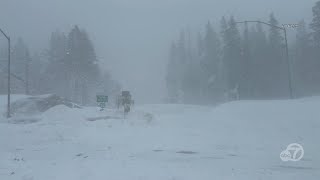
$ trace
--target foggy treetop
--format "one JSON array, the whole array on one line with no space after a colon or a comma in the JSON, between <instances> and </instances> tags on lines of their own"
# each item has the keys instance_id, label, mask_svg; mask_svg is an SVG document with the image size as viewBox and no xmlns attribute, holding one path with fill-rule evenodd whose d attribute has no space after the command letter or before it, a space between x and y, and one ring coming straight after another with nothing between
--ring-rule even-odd
<instances>
[{"instance_id":1,"label":"foggy treetop","mask_svg":"<svg viewBox=\"0 0 320 180\"><path fill-rule=\"evenodd\" d=\"M274 13L280 24L297 23L304 18L307 23L310 23L312 15L311 9L316 0L303 1L299 0L217 0L136 0L94 0L90 1L80 0L30 0L26 1L16 0L0 0L0 18L1 26L16 42L20 36L28 46L31 51L37 51L47 46L51 33L58 29L63 32L68 32L74 25L78 25L87 31L96 49L97 58L105 69L109 70L115 79L119 80L124 87L131 90L144 102L158 102L166 96L165 77L168 54L168 45L177 35L182 28L188 28L196 35L200 29L209 19L214 26L219 26L220 17L233 15L236 20L267 20L270 13ZM293 37L295 32L290 32L290 37Z\"/></svg>"}]
</instances>

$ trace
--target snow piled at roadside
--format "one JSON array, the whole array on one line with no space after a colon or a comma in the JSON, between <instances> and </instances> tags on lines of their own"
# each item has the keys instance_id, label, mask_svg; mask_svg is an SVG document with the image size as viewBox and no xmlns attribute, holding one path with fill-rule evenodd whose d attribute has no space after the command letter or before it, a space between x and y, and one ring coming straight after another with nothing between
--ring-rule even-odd
<instances>
[{"instance_id":1,"label":"snow piled at roadside","mask_svg":"<svg viewBox=\"0 0 320 180\"><path fill-rule=\"evenodd\" d=\"M320 97L295 100L267 101L243 101L227 103L215 108L189 105L147 105L135 107L130 115L124 120L122 113L111 109L101 113L98 108L90 107L79 109L71 109L64 106L57 106L38 116L38 120L33 122L17 123L8 122L3 116L0 122L0 179L13 180L96 180L104 179L121 180L200 180L225 179L238 180L259 179L263 180L278 179L284 180L299 179L317 180L320 176L320 145L317 140L320 135ZM279 157L281 151L285 149L287 145L294 142L299 143L304 146L306 156L299 162L282 162ZM0 96L0 113L5 112L4 96ZM14 96L15 99L22 98ZM20 117L27 119L31 117Z\"/></svg>"}]
</instances>

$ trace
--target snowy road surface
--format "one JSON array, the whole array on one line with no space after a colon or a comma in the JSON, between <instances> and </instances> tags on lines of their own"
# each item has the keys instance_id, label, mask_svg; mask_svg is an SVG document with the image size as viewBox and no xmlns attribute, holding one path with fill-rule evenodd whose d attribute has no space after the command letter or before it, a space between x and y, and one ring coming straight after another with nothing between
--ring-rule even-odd
<instances>
[{"instance_id":1,"label":"snowy road surface","mask_svg":"<svg viewBox=\"0 0 320 180\"><path fill-rule=\"evenodd\" d=\"M185 105L147 105L135 107L133 111L126 120L121 119L121 114L114 111L99 112L97 108L72 109L62 106L55 107L36 117L23 117L12 119L8 122L4 117L0 117L0 180L138 180L275 180L318 180L320 176L320 145L319 141L320 133L320 97L311 98L289 101L244 101L228 103L217 107L208 107ZM299 143L304 146L305 154L302 160L298 162L282 162L279 156L289 143ZM5 113L5 97L0 97L0 113Z\"/></svg>"}]
</instances>

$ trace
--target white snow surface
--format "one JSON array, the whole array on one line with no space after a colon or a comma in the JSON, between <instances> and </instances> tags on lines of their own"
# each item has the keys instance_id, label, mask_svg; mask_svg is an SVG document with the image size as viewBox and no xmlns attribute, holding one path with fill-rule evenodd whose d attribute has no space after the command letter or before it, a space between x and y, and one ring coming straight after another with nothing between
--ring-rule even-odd
<instances>
[{"instance_id":1,"label":"white snow surface","mask_svg":"<svg viewBox=\"0 0 320 180\"><path fill-rule=\"evenodd\" d=\"M228 103L215 107L210 107L186 105L146 105L134 107L130 115L124 120L121 113L111 109L101 112L95 107L88 107L81 109L73 109L63 106L57 106L35 117L14 117L8 120L4 116L6 109L6 96L0 96L0 180L273 180L318 180L320 176L320 145L319 141L320 133L320 97L315 97L293 100L263 101L241 101ZM300 162L282 162L279 154L291 143L299 143L304 147L305 155ZM15 95L14 100L24 97Z\"/></svg>"}]
</instances>

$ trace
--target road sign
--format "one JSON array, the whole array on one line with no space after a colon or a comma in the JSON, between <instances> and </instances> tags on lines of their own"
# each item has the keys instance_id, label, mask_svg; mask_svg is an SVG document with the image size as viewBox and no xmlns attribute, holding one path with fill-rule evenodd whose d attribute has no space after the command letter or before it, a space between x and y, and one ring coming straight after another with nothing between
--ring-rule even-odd
<instances>
[{"instance_id":1,"label":"road sign","mask_svg":"<svg viewBox=\"0 0 320 180\"><path fill-rule=\"evenodd\" d=\"M103 111L106 106L106 102L108 102L108 96L102 95L98 95L96 96L98 105L101 109L99 110L102 111Z\"/></svg>"},{"instance_id":2,"label":"road sign","mask_svg":"<svg viewBox=\"0 0 320 180\"><path fill-rule=\"evenodd\" d=\"M98 95L96 96L97 98L97 102L99 103L103 103L108 102L108 96L102 95Z\"/></svg>"},{"instance_id":3,"label":"road sign","mask_svg":"<svg viewBox=\"0 0 320 180\"><path fill-rule=\"evenodd\" d=\"M105 108L106 107L106 103L102 102L100 103L99 104L100 109L101 108Z\"/></svg>"}]
</instances>

